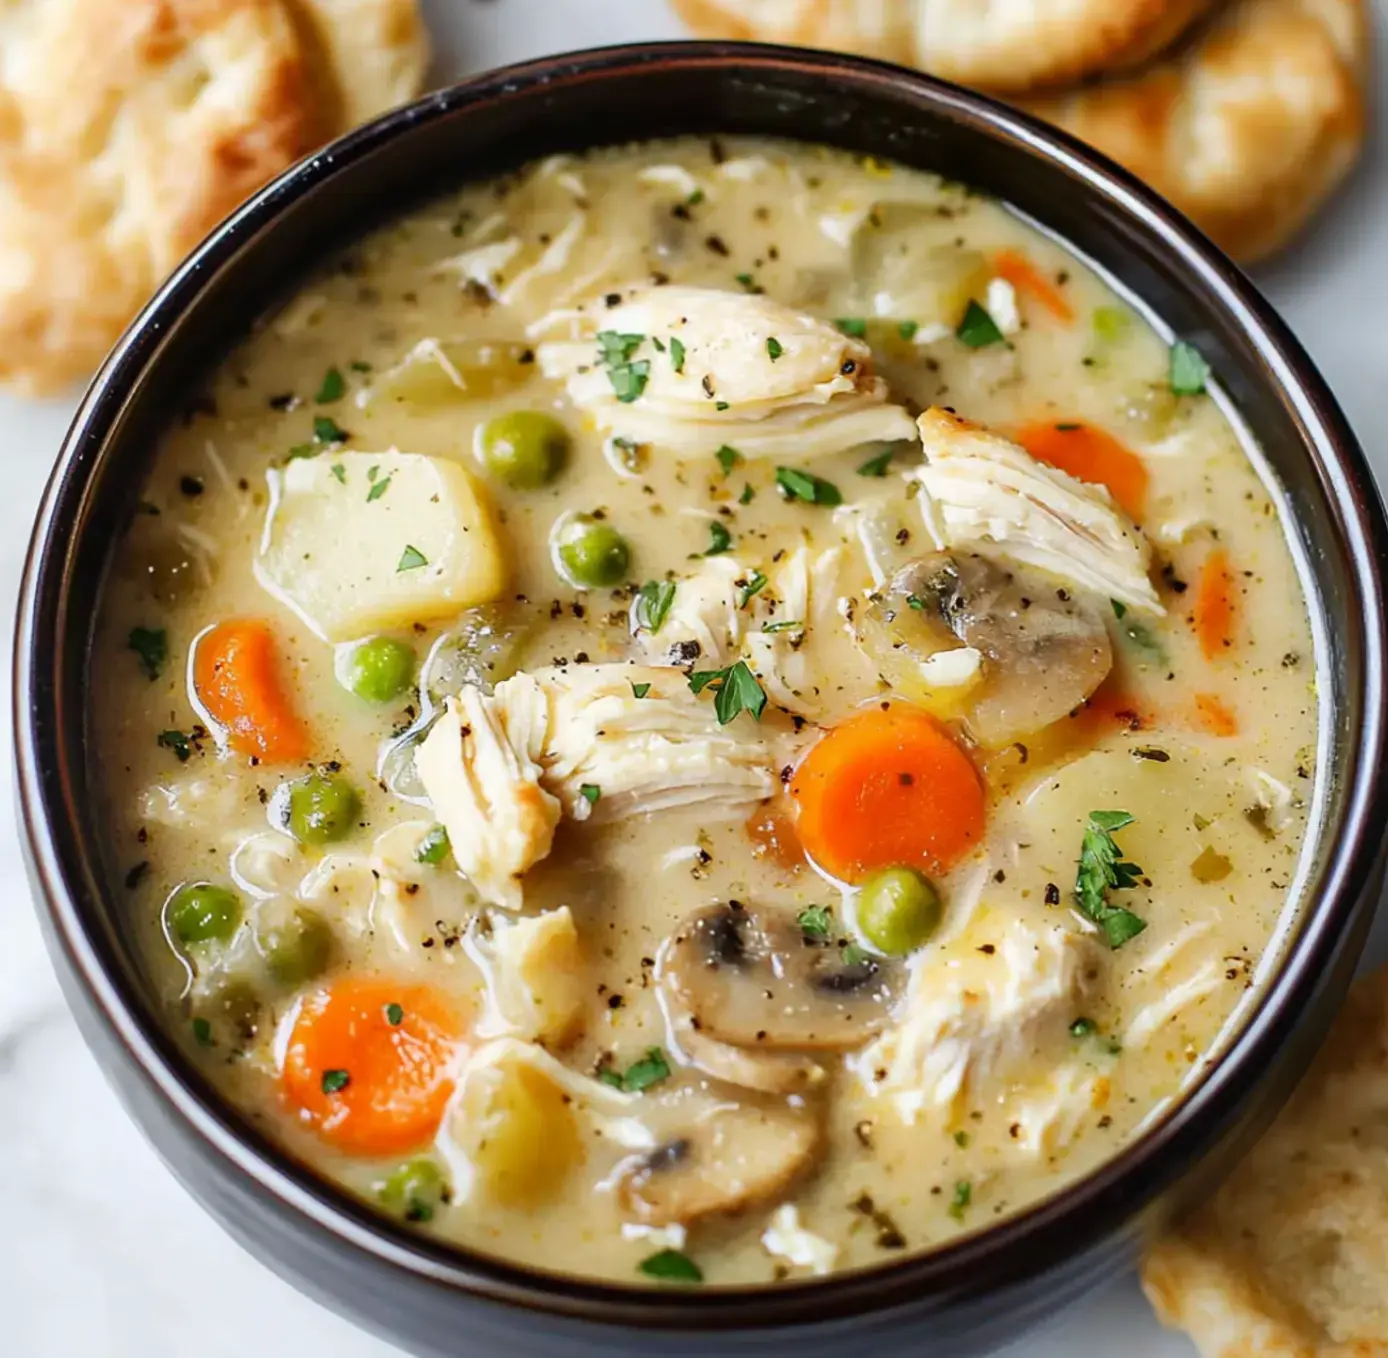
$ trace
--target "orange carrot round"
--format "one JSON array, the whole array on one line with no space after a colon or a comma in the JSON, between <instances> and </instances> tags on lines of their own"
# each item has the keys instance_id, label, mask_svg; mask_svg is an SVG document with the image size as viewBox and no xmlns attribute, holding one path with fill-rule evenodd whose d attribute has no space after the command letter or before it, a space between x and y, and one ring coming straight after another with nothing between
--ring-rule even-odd
<instances>
[{"instance_id":1,"label":"orange carrot round","mask_svg":"<svg viewBox=\"0 0 1388 1358\"><path fill-rule=\"evenodd\" d=\"M1140 521L1145 511L1149 480L1148 472L1141 458L1111 434L1099 427L1079 422L1036 422L1025 427L1017 435L1017 440L1033 457L1082 481L1106 486L1122 509L1135 521Z\"/></svg>"},{"instance_id":2,"label":"orange carrot round","mask_svg":"<svg viewBox=\"0 0 1388 1358\"><path fill-rule=\"evenodd\" d=\"M1198 584L1194 609L1194 624L1202 651L1207 659L1214 660L1231 646L1234 614L1233 581L1226 552L1221 548L1216 548L1205 561Z\"/></svg>"},{"instance_id":3,"label":"orange carrot round","mask_svg":"<svg viewBox=\"0 0 1388 1358\"><path fill-rule=\"evenodd\" d=\"M1074 310L1060 289L1021 252L1013 249L1003 249L994 259L994 270L1019 292L1030 296L1059 320L1068 324L1074 320Z\"/></svg>"},{"instance_id":4,"label":"orange carrot round","mask_svg":"<svg viewBox=\"0 0 1388 1358\"><path fill-rule=\"evenodd\" d=\"M1195 704L1201 725L1210 734L1220 737L1232 737L1238 733L1238 722L1236 716L1226 704L1215 695L1207 693L1196 693Z\"/></svg>"},{"instance_id":5,"label":"orange carrot round","mask_svg":"<svg viewBox=\"0 0 1388 1358\"><path fill-rule=\"evenodd\" d=\"M857 714L829 732L811 749L792 779L791 794L797 808L797 834L808 855L832 876L852 883L885 866L911 866L933 873L945 871L982 838L986 797L981 779L970 759L941 724L920 709L898 704L885 704Z\"/></svg>"},{"instance_id":6,"label":"orange carrot round","mask_svg":"<svg viewBox=\"0 0 1388 1358\"><path fill-rule=\"evenodd\" d=\"M233 749L268 763L292 763L308 758L310 747L308 735L281 684L276 634L261 620L241 619L220 623L199 637L194 657L193 680L196 693L207 713L225 729L228 743Z\"/></svg>"},{"instance_id":7,"label":"orange carrot round","mask_svg":"<svg viewBox=\"0 0 1388 1358\"><path fill-rule=\"evenodd\" d=\"M289 1102L324 1139L348 1154L367 1156L401 1155L425 1145L434 1137L453 1089L452 1066L464 1029L460 1015L449 1002L429 987L396 983L384 978L347 977L308 996L299 1008L285 1053L280 1085Z\"/></svg>"}]
</instances>

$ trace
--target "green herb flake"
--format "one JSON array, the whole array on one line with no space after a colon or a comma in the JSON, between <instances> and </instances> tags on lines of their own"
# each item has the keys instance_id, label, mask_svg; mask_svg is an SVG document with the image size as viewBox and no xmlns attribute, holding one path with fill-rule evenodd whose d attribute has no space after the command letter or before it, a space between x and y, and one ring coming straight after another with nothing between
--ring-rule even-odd
<instances>
[{"instance_id":1,"label":"green herb flake","mask_svg":"<svg viewBox=\"0 0 1388 1358\"><path fill-rule=\"evenodd\" d=\"M724 412L730 409L729 403L720 400L715 403L715 409L719 412Z\"/></svg>"},{"instance_id":2,"label":"green herb flake","mask_svg":"<svg viewBox=\"0 0 1388 1358\"><path fill-rule=\"evenodd\" d=\"M804 624L802 620L783 620L766 624L761 629L763 633L772 634L804 629Z\"/></svg>"},{"instance_id":3,"label":"green herb flake","mask_svg":"<svg viewBox=\"0 0 1388 1358\"><path fill-rule=\"evenodd\" d=\"M967 1148L970 1143L970 1137L967 1131L961 1129L953 1132L953 1139L956 1145L961 1148Z\"/></svg>"},{"instance_id":4,"label":"green herb flake","mask_svg":"<svg viewBox=\"0 0 1388 1358\"><path fill-rule=\"evenodd\" d=\"M784 348L777 338L769 336L766 342L766 347L769 358L774 363L785 353Z\"/></svg>"},{"instance_id":5,"label":"green herb flake","mask_svg":"<svg viewBox=\"0 0 1388 1358\"><path fill-rule=\"evenodd\" d=\"M966 1213L972 1202L972 1186L968 1180L959 1180L955 1184L951 1201L948 1211L950 1216L957 1221L963 1222Z\"/></svg>"},{"instance_id":6,"label":"green herb flake","mask_svg":"<svg viewBox=\"0 0 1388 1358\"><path fill-rule=\"evenodd\" d=\"M860 339L865 338L867 331L867 321L862 318L837 318L833 323L840 332L846 336Z\"/></svg>"},{"instance_id":7,"label":"green herb flake","mask_svg":"<svg viewBox=\"0 0 1388 1358\"><path fill-rule=\"evenodd\" d=\"M1169 656L1161 641L1144 622L1136 619L1126 619L1118 630L1133 650L1145 657L1147 661L1161 668L1169 666Z\"/></svg>"},{"instance_id":8,"label":"green herb flake","mask_svg":"<svg viewBox=\"0 0 1388 1358\"><path fill-rule=\"evenodd\" d=\"M653 336L651 341L657 352L662 354L666 352L666 344L657 337Z\"/></svg>"},{"instance_id":9,"label":"green herb flake","mask_svg":"<svg viewBox=\"0 0 1388 1358\"><path fill-rule=\"evenodd\" d=\"M956 332L957 339L970 348L981 348L1004 342L1004 336L989 312L976 301L971 299Z\"/></svg>"},{"instance_id":10,"label":"green herb flake","mask_svg":"<svg viewBox=\"0 0 1388 1358\"><path fill-rule=\"evenodd\" d=\"M638 592L636 610L637 624L653 635L658 634L664 624L674 600L676 592L676 583L668 580L651 580L644 583Z\"/></svg>"},{"instance_id":11,"label":"green herb flake","mask_svg":"<svg viewBox=\"0 0 1388 1358\"><path fill-rule=\"evenodd\" d=\"M1124 618L1128 611L1127 605L1117 600L1111 600L1111 606L1115 617L1120 620Z\"/></svg>"},{"instance_id":12,"label":"green herb flake","mask_svg":"<svg viewBox=\"0 0 1388 1358\"><path fill-rule=\"evenodd\" d=\"M743 490L738 498L738 503L744 506L751 503L755 495L755 492L749 483L744 485Z\"/></svg>"},{"instance_id":13,"label":"green herb flake","mask_svg":"<svg viewBox=\"0 0 1388 1358\"><path fill-rule=\"evenodd\" d=\"M138 656L141 669L149 680L153 681L158 678L167 659L167 633L165 628L152 629L138 626L131 629L127 638L127 646Z\"/></svg>"},{"instance_id":14,"label":"green herb flake","mask_svg":"<svg viewBox=\"0 0 1388 1358\"><path fill-rule=\"evenodd\" d=\"M400 1004L392 1002L386 1005L384 1012L386 1020L390 1026L397 1027L403 1022L404 1010Z\"/></svg>"},{"instance_id":15,"label":"green herb flake","mask_svg":"<svg viewBox=\"0 0 1388 1358\"><path fill-rule=\"evenodd\" d=\"M347 442L349 435L330 416L315 416L313 423L314 438L318 443L327 445Z\"/></svg>"},{"instance_id":16,"label":"green herb flake","mask_svg":"<svg viewBox=\"0 0 1388 1358\"><path fill-rule=\"evenodd\" d=\"M857 469L857 475L869 477L885 477L894 455L894 450L889 448L858 465Z\"/></svg>"},{"instance_id":17,"label":"green herb flake","mask_svg":"<svg viewBox=\"0 0 1388 1358\"><path fill-rule=\"evenodd\" d=\"M646 698L650 691L651 687L651 682L644 682L642 683L631 683L630 685L634 698L639 700Z\"/></svg>"},{"instance_id":18,"label":"green herb flake","mask_svg":"<svg viewBox=\"0 0 1388 1358\"><path fill-rule=\"evenodd\" d=\"M671 337L669 344L669 350L672 368L676 374L682 374L684 370L686 357L686 348L682 341L676 337Z\"/></svg>"},{"instance_id":19,"label":"green herb flake","mask_svg":"<svg viewBox=\"0 0 1388 1358\"><path fill-rule=\"evenodd\" d=\"M862 966L871 962L869 954L857 944L850 942L841 949L841 959L844 966L849 968Z\"/></svg>"},{"instance_id":20,"label":"green herb flake","mask_svg":"<svg viewBox=\"0 0 1388 1358\"><path fill-rule=\"evenodd\" d=\"M599 346L600 362L607 368L611 384L618 400L623 403L633 403L643 393L649 379L650 363L647 359L632 363L632 357L647 337L640 334L625 334L611 330L600 332L596 338Z\"/></svg>"},{"instance_id":21,"label":"green herb flake","mask_svg":"<svg viewBox=\"0 0 1388 1358\"><path fill-rule=\"evenodd\" d=\"M1096 1031L1096 1025L1092 1019L1085 1017L1077 1017L1069 1027L1070 1035L1077 1039L1082 1039L1093 1035Z\"/></svg>"},{"instance_id":22,"label":"green herb flake","mask_svg":"<svg viewBox=\"0 0 1388 1358\"><path fill-rule=\"evenodd\" d=\"M1130 314L1118 306L1100 306L1094 311L1092 319L1093 328L1096 339L1105 344L1112 344L1121 340L1127 332L1130 324Z\"/></svg>"},{"instance_id":23,"label":"green herb flake","mask_svg":"<svg viewBox=\"0 0 1388 1358\"><path fill-rule=\"evenodd\" d=\"M317 457L322 450L319 445L312 443L301 443L293 446L289 449L286 460L290 461Z\"/></svg>"},{"instance_id":24,"label":"green herb flake","mask_svg":"<svg viewBox=\"0 0 1388 1358\"><path fill-rule=\"evenodd\" d=\"M751 293L755 293L761 291L755 282L754 276L750 273L740 273L735 276L735 280L747 291Z\"/></svg>"},{"instance_id":25,"label":"green herb flake","mask_svg":"<svg viewBox=\"0 0 1388 1358\"><path fill-rule=\"evenodd\" d=\"M1172 345L1170 352L1169 383L1171 391L1178 396L1195 396L1204 392L1211 373L1209 365L1196 347L1185 341L1179 341Z\"/></svg>"},{"instance_id":26,"label":"green herb flake","mask_svg":"<svg viewBox=\"0 0 1388 1358\"><path fill-rule=\"evenodd\" d=\"M194 1039L200 1046L209 1047L213 1045L211 1023L204 1017L197 1017L192 1020L191 1026Z\"/></svg>"},{"instance_id":27,"label":"green herb flake","mask_svg":"<svg viewBox=\"0 0 1388 1358\"><path fill-rule=\"evenodd\" d=\"M766 694L745 661L739 660L731 666L717 670L692 672L689 676L690 689L696 694L711 686L715 691L715 714L720 725L728 725L743 711L749 711L755 720L760 720L767 703Z\"/></svg>"},{"instance_id":28,"label":"green herb flake","mask_svg":"<svg viewBox=\"0 0 1388 1358\"><path fill-rule=\"evenodd\" d=\"M373 371L373 365L369 362L358 360L354 360L349 365L350 369L355 372L363 374L369 373Z\"/></svg>"},{"instance_id":29,"label":"green herb flake","mask_svg":"<svg viewBox=\"0 0 1388 1358\"><path fill-rule=\"evenodd\" d=\"M833 483L807 472L798 469L781 466L776 468L776 482L784 498L827 507L836 506L842 504L842 495Z\"/></svg>"},{"instance_id":30,"label":"green herb flake","mask_svg":"<svg viewBox=\"0 0 1388 1358\"><path fill-rule=\"evenodd\" d=\"M725 444L718 449L715 456L723 472L725 477L730 474L733 468L743 460L742 455L733 447Z\"/></svg>"},{"instance_id":31,"label":"green herb flake","mask_svg":"<svg viewBox=\"0 0 1388 1358\"><path fill-rule=\"evenodd\" d=\"M366 499L370 503L382 497L390 486L392 477L388 475L370 486Z\"/></svg>"},{"instance_id":32,"label":"green herb flake","mask_svg":"<svg viewBox=\"0 0 1388 1358\"><path fill-rule=\"evenodd\" d=\"M447 830L442 824L432 826L422 837L414 852L415 861L425 864L436 865L442 863L450 851L451 846Z\"/></svg>"},{"instance_id":33,"label":"green herb flake","mask_svg":"<svg viewBox=\"0 0 1388 1358\"><path fill-rule=\"evenodd\" d=\"M705 192L700 188L696 188L688 197L685 201L686 206L692 207L697 206L703 202L705 198Z\"/></svg>"},{"instance_id":34,"label":"green herb flake","mask_svg":"<svg viewBox=\"0 0 1388 1358\"><path fill-rule=\"evenodd\" d=\"M688 1283L699 1283L703 1281L703 1273L696 1263L684 1252L673 1249L664 1249L644 1259L638 1266L639 1271L647 1277L661 1281Z\"/></svg>"},{"instance_id":35,"label":"green herb flake","mask_svg":"<svg viewBox=\"0 0 1388 1358\"><path fill-rule=\"evenodd\" d=\"M620 1083L615 1086L627 1093L639 1093L669 1078L672 1070L661 1047L651 1047L619 1077Z\"/></svg>"},{"instance_id":36,"label":"green herb flake","mask_svg":"<svg viewBox=\"0 0 1388 1358\"><path fill-rule=\"evenodd\" d=\"M732 544L732 536L727 527L720 521L716 519L709 522L710 544L702 555L709 557L719 555L728 551Z\"/></svg>"},{"instance_id":37,"label":"green herb flake","mask_svg":"<svg viewBox=\"0 0 1388 1358\"><path fill-rule=\"evenodd\" d=\"M1109 890L1131 889L1140 884L1142 869L1136 864L1122 860L1122 851L1113 837L1115 833L1134 823L1135 818L1126 811L1090 811L1082 842L1075 892L1080 911L1101 928L1111 949L1116 950L1146 929L1146 922L1129 910L1111 904L1107 899Z\"/></svg>"},{"instance_id":38,"label":"green herb flake","mask_svg":"<svg viewBox=\"0 0 1388 1358\"><path fill-rule=\"evenodd\" d=\"M768 577L760 571L756 571L742 588L739 597L739 609L745 609L752 598L756 596L768 583Z\"/></svg>"},{"instance_id":39,"label":"green herb flake","mask_svg":"<svg viewBox=\"0 0 1388 1358\"><path fill-rule=\"evenodd\" d=\"M319 389L315 396L315 402L319 404L328 404L340 400L345 393L346 387L342 373L335 367L330 367L325 374Z\"/></svg>"},{"instance_id":40,"label":"green herb flake","mask_svg":"<svg viewBox=\"0 0 1388 1358\"><path fill-rule=\"evenodd\" d=\"M396 569L397 574L429 565L427 558L416 548L410 545L406 545Z\"/></svg>"},{"instance_id":41,"label":"green herb flake","mask_svg":"<svg viewBox=\"0 0 1388 1358\"><path fill-rule=\"evenodd\" d=\"M169 749L174 753L180 763L186 763L190 756L192 747L189 737L179 730L165 730L157 735L157 745L161 748Z\"/></svg>"},{"instance_id":42,"label":"green herb flake","mask_svg":"<svg viewBox=\"0 0 1388 1358\"><path fill-rule=\"evenodd\" d=\"M803 933L810 938L823 941L829 938L832 928L832 921L830 909L822 905L814 905L806 908L798 914L797 921Z\"/></svg>"},{"instance_id":43,"label":"green herb flake","mask_svg":"<svg viewBox=\"0 0 1388 1358\"><path fill-rule=\"evenodd\" d=\"M346 1088L350 1081L350 1075L347 1070L338 1068L324 1070L322 1075L320 1085L322 1092L326 1094L331 1094L339 1092Z\"/></svg>"},{"instance_id":44,"label":"green herb flake","mask_svg":"<svg viewBox=\"0 0 1388 1358\"><path fill-rule=\"evenodd\" d=\"M907 597L908 606L914 611L923 612L927 610L927 601L920 596L910 593Z\"/></svg>"},{"instance_id":45,"label":"green herb flake","mask_svg":"<svg viewBox=\"0 0 1388 1358\"><path fill-rule=\"evenodd\" d=\"M331 473L341 484L346 485L346 470L343 464L339 463L334 463L330 469Z\"/></svg>"},{"instance_id":46,"label":"green herb flake","mask_svg":"<svg viewBox=\"0 0 1388 1358\"><path fill-rule=\"evenodd\" d=\"M583 783L579 789L580 795L586 800L591 807L596 805L601 797L601 790L598 785L589 783Z\"/></svg>"},{"instance_id":47,"label":"green herb flake","mask_svg":"<svg viewBox=\"0 0 1388 1358\"><path fill-rule=\"evenodd\" d=\"M901 321L898 327L898 334L901 339L906 342L911 342L915 337L919 329L919 323L913 320L907 320Z\"/></svg>"}]
</instances>

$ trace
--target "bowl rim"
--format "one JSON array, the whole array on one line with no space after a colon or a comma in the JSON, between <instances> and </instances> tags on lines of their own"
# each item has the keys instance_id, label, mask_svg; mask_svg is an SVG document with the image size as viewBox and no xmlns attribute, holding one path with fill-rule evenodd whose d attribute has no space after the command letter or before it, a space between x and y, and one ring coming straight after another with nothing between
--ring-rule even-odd
<instances>
[{"instance_id":1,"label":"bowl rim","mask_svg":"<svg viewBox=\"0 0 1388 1358\"><path fill-rule=\"evenodd\" d=\"M1290 1010L1314 996L1364 909L1388 815L1388 744L1383 709L1388 623L1380 562L1388 561L1388 529L1368 464L1333 396L1304 350L1240 271L1175 210L1121 169L1068 136L986 98L913 71L860 57L746 43L688 41L613 45L524 62L459 81L356 129L285 171L217 227L163 285L108 356L78 408L45 491L26 558L15 631L13 706L18 814L39 909L46 914L48 939L132 1064L191 1131L280 1206L380 1262L461 1294L562 1317L661 1330L755 1328L850 1319L928 1299L941 1303L1040 1274L1092 1238L1100 1223L1125 1222L1175 1182L1210 1139L1204 1127L1231 1123L1243 1098L1236 1086L1272 1058L1294 1020ZM1364 692L1353 780L1321 882L1294 943L1241 1030L1197 1087L1143 1134L1054 1195L941 1246L853 1272L737 1288L657 1289L530 1269L461 1245L443 1244L394 1224L311 1170L240 1118L129 999L127 980L103 959L82 918L83 879L55 831L73 809L67 775L83 744L62 739L51 675L71 625L65 616L73 545L63 526L82 499L133 388L160 357L163 332L250 239L271 228L283 208L395 140L462 108L534 90L621 76L651 65L720 69L723 75L809 73L832 87L895 88L946 122L961 122L1075 174L1191 272L1210 309L1232 315L1249 335L1301 429L1301 452L1323 479L1347 568L1359 590L1359 649L1349 663ZM40 739L40 710L57 738Z\"/></svg>"}]
</instances>

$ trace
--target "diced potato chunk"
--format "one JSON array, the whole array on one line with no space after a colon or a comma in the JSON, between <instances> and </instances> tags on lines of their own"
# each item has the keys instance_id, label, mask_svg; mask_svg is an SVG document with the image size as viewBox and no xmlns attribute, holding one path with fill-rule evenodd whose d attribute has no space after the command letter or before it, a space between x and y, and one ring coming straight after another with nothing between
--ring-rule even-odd
<instances>
[{"instance_id":1,"label":"diced potato chunk","mask_svg":"<svg viewBox=\"0 0 1388 1358\"><path fill-rule=\"evenodd\" d=\"M453 617L464 609L496 599L504 591L506 575L501 544L485 491L464 467L452 461L407 453L327 452L269 471L271 503L255 568L259 582L296 611L324 639L335 642L353 639L374 631Z\"/></svg>"}]
</instances>

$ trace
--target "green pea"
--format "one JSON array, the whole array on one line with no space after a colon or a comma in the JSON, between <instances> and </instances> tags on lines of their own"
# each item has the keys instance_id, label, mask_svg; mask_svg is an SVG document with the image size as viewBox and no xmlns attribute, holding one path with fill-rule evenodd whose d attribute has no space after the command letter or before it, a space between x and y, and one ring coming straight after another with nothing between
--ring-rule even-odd
<instances>
[{"instance_id":1,"label":"green pea","mask_svg":"<svg viewBox=\"0 0 1388 1358\"><path fill-rule=\"evenodd\" d=\"M318 912L298 907L286 921L258 932L257 943L272 977L283 986L297 986L319 975L326 969L333 945L332 929Z\"/></svg>"},{"instance_id":2,"label":"green pea","mask_svg":"<svg viewBox=\"0 0 1388 1358\"><path fill-rule=\"evenodd\" d=\"M614 587L626 578L630 562L630 549L624 537L610 526L587 515L576 515L564 525L557 540L557 556L561 571L570 583L580 588Z\"/></svg>"},{"instance_id":3,"label":"green pea","mask_svg":"<svg viewBox=\"0 0 1388 1358\"><path fill-rule=\"evenodd\" d=\"M356 789L344 778L334 775L314 773L289 784L287 825L291 835L301 843L321 845L338 841L346 837L355 827L361 814L361 799Z\"/></svg>"},{"instance_id":4,"label":"green pea","mask_svg":"<svg viewBox=\"0 0 1388 1358\"><path fill-rule=\"evenodd\" d=\"M443 1175L436 1163L426 1158L416 1158L401 1165L384 1181L377 1186L377 1196L384 1206L403 1215L408 1221L425 1222L432 1218L438 1206L448 1199L448 1187Z\"/></svg>"},{"instance_id":5,"label":"green pea","mask_svg":"<svg viewBox=\"0 0 1388 1358\"><path fill-rule=\"evenodd\" d=\"M242 919L242 902L235 892L208 882L184 884L170 898L166 907L166 919L173 937L182 944L189 945L215 941L224 942L231 939Z\"/></svg>"},{"instance_id":6,"label":"green pea","mask_svg":"<svg viewBox=\"0 0 1388 1358\"><path fill-rule=\"evenodd\" d=\"M353 647L341 672L342 681L351 692L366 701L381 704L396 698L409 687L414 677L416 662L415 652L407 643L390 637L373 637Z\"/></svg>"},{"instance_id":7,"label":"green pea","mask_svg":"<svg viewBox=\"0 0 1388 1358\"><path fill-rule=\"evenodd\" d=\"M876 949L887 956L904 956L925 943L939 926L942 915L942 904L937 890L928 878L910 868L896 867L879 871L864 881L856 905L857 925L864 938Z\"/></svg>"},{"instance_id":8,"label":"green pea","mask_svg":"<svg viewBox=\"0 0 1388 1358\"><path fill-rule=\"evenodd\" d=\"M545 486L559 474L566 460L570 442L568 432L559 421L542 412L521 410L497 416L480 428L477 438L478 450L488 470L514 489L531 490Z\"/></svg>"}]
</instances>

